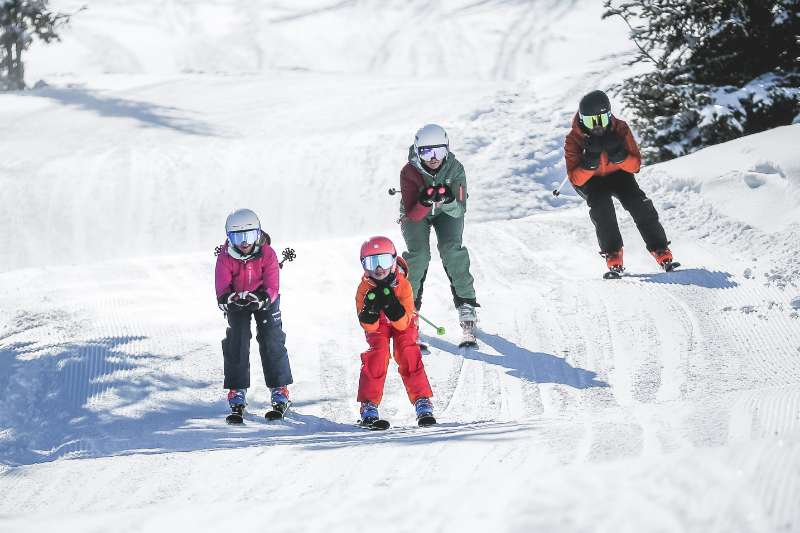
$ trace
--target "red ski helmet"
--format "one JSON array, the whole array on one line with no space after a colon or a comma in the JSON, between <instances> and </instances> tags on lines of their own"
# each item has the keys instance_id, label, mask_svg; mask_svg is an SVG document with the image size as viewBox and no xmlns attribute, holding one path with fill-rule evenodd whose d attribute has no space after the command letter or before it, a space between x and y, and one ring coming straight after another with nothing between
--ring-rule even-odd
<instances>
[{"instance_id":1,"label":"red ski helmet","mask_svg":"<svg viewBox=\"0 0 800 533\"><path fill-rule=\"evenodd\" d=\"M396 258L397 254L395 246L389 238L381 236L375 236L370 238L362 244L360 252L360 260L365 270L375 270L375 265L367 264L366 258L376 256L391 256L391 265L387 265L383 261L382 267L388 270L394 271L396 264Z\"/></svg>"}]
</instances>

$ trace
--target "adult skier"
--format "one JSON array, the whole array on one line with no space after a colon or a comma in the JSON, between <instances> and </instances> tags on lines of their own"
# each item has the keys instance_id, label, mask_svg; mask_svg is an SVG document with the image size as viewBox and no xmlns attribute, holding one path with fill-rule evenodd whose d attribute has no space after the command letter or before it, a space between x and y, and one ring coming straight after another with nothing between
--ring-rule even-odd
<instances>
[{"instance_id":1,"label":"adult skier","mask_svg":"<svg viewBox=\"0 0 800 533\"><path fill-rule=\"evenodd\" d=\"M387 237L375 236L363 243L360 252L360 259L364 272L356 294L356 310L360 324L364 330L369 349L361 354L361 368L357 399L360 403L361 425L375 429L388 429L388 423L379 419L378 408L382 398L390 354L390 341L393 341L393 355L410 401L414 405L419 425L429 425L435 423L431 400L432 392L417 343L418 334L411 286L406 277L407 269L404 259L398 258L394 244Z\"/></svg>"},{"instance_id":2,"label":"adult skier","mask_svg":"<svg viewBox=\"0 0 800 533\"><path fill-rule=\"evenodd\" d=\"M430 244L431 227L436 232L439 254L450 283L453 300L465 333L465 341L475 342L474 331L477 321L477 304L473 277L470 272L470 260L468 250L462 244L467 197L466 177L464 167L450 150L448 134L440 125L427 124L416 132L413 145L409 148L408 161L401 171L401 230L408 250L402 254L409 267L408 279L413 290L415 309L419 310L422 303L423 287L431 257Z\"/></svg>"},{"instance_id":3,"label":"adult skier","mask_svg":"<svg viewBox=\"0 0 800 533\"><path fill-rule=\"evenodd\" d=\"M249 209L239 209L228 215L225 226L227 239L218 249L215 273L215 283L218 306L227 315L228 327L222 345L224 364L224 388L228 389L227 397L232 413L228 418L229 423L241 423L246 401L246 393L250 385L250 362L251 318L255 318L258 344L266 384L271 392L272 411L267 413L268 419L281 418L290 405L288 387L293 382L281 319L279 284L279 263L275 252L270 246L269 236L262 230L257 215Z\"/></svg>"},{"instance_id":4,"label":"adult skier","mask_svg":"<svg viewBox=\"0 0 800 533\"><path fill-rule=\"evenodd\" d=\"M575 189L586 201L590 209L589 216L595 227L601 255L605 258L609 271L605 277L618 277L623 270L623 242L619 229L612 197L616 197L632 217L646 245L647 249L663 269L669 271L676 267L665 232L653 203L640 188L633 175L640 170L641 158L639 148L626 122L612 115L609 99L603 91L596 90L587 94L580 100L578 112L574 116L571 130L566 137L564 149L568 176Z\"/></svg>"}]
</instances>

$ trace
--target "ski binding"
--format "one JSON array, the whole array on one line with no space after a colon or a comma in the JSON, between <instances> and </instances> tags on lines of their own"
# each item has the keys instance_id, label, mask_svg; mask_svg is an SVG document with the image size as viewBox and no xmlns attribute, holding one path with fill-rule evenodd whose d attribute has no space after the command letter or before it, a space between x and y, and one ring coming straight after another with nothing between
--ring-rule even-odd
<instances>
[{"instance_id":1,"label":"ski binding","mask_svg":"<svg viewBox=\"0 0 800 533\"><path fill-rule=\"evenodd\" d=\"M423 427L427 427L438 423L433 415L424 415L419 417L417 421L418 422L418 426Z\"/></svg>"},{"instance_id":2,"label":"ski binding","mask_svg":"<svg viewBox=\"0 0 800 533\"><path fill-rule=\"evenodd\" d=\"M387 420L381 419L365 419L358 421L358 425L363 428L371 430L386 430L390 428L390 424Z\"/></svg>"}]
</instances>

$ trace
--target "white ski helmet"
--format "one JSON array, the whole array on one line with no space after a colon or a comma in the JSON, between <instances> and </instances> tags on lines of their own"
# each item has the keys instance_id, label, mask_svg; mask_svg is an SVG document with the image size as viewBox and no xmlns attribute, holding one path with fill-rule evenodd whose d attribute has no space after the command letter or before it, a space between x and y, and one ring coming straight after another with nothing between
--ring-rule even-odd
<instances>
[{"instance_id":1,"label":"white ski helmet","mask_svg":"<svg viewBox=\"0 0 800 533\"><path fill-rule=\"evenodd\" d=\"M417 153L420 147L431 147L442 146L447 147L449 152L449 139L445 129L436 124L427 124L416 132L414 144L415 150Z\"/></svg>"},{"instance_id":2,"label":"white ski helmet","mask_svg":"<svg viewBox=\"0 0 800 533\"><path fill-rule=\"evenodd\" d=\"M260 222L257 215L251 209L238 209L227 216L225 225L226 233L229 234L233 232L242 232L255 229L260 231Z\"/></svg>"}]
</instances>

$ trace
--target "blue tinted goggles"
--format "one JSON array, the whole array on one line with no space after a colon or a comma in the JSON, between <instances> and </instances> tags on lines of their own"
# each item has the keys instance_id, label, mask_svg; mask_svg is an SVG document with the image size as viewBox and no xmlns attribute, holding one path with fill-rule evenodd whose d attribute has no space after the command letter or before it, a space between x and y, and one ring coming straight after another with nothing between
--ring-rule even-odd
<instances>
[{"instance_id":1,"label":"blue tinted goggles","mask_svg":"<svg viewBox=\"0 0 800 533\"><path fill-rule=\"evenodd\" d=\"M447 146L442 145L438 146L424 146L419 148L418 151L419 157L424 161L429 161L435 159L441 161L447 156L448 152Z\"/></svg>"},{"instance_id":2,"label":"blue tinted goggles","mask_svg":"<svg viewBox=\"0 0 800 533\"><path fill-rule=\"evenodd\" d=\"M238 246L255 244L260 235L260 229L251 229L251 230L232 232L227 233L231 245Z\"/></svg>"},{"instance_id":3,"label":"blue tinted goggles","mask_svg":"<svg viewBox=\"0 0 800 533\"><path fill-rule=\"evenodd\" d=\"M385 253L381 254L373 255L362 258L362 267L367 271L374 272L379 266L385 270L389 270L395 265L395 258L394 254Z\"/></svg>"}]
</instances>

